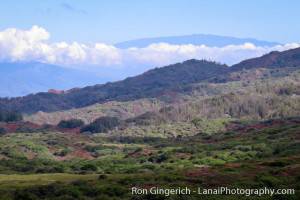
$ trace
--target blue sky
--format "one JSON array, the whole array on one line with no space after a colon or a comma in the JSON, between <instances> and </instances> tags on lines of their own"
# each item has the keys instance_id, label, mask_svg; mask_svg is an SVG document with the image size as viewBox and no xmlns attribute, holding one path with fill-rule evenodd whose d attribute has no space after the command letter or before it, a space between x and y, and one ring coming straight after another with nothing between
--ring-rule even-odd
<instances>
[{"instance_id":1,"label":"blue sky","mask_svg":"<svg viewBox=\"0 0 300 200\"><path fill-rule=\"evenodd\" d=\"M300 19L300 1L266 0L167 0L81 0L29 0L23 1L9 0L1 1L0 14L0 62L39 62L53 64L65 67L80 68L102 72L100 67L109 67L113 69L124 68L128 71L140 72L153 67L166 65L190 59L203 59L212 60L230 65L248 58L260 56L271 51L280 51L300 47L300 28L298 20ZM204 44L196 44L191 41L183 44L169 44L164 41L150 44L144 47L122 49L117 47L115 43L133 39L150 37L189 35L192 34L211 34L255 39L278 42L282 45L265 46L251 43L249 39L239 44L230 43L226 45L217 47Z\"/></svg>"},{"instance_id":2,"label":"blue sky","mask_svg":"<svg viewBox=\"0 0 300 200\"><path fill-rule=\"evenodd\" d=\"M12 0L1 1L0 12L0 30L11 27L21 29L30 29L34 24L44 28L51 34L50 41L53 42L64 41L69 42L76 41L84 43L92 43L96 42L113 43L137 38L161 36L182 35L200 33L209 33L219 35L223 35L241 37L249 37L271 41L276 41L284 43L300 41L300 28L299 24L300 14L299 10L300 6L300 1L296 0L291 0L287 1L283 0L253 0L249 1L235 0L152 0L145 1L139 0L128 0L124 1L120 0L90 0L86 1L82 0L55 0L30 0L22 1Z\"/></svg>"},{"instance_id":3,"label":"blue sky","mask_svg":"<svg viewBox=\"0 0 300 200\"><path fill-rule=\"evenodd\" d=\"M147 70L191 59L204 59L232 65L246 59L260 56L273 51L282 51L300 47L300 28L299 24L300 14L300 0L187 0L25 0L2 0L0 5L0 65L0 72L5 73L11 65L7 65L2 63L17 63L26 68L22 63L39 63L55 65L62 68L68 68L71 72L75 68L97 75L103 80L112 81L139 74ZM235 44L232 39L221 45L210 44L203 41L196 43L191 37L183 43L174 43L163 40L153 40L144 46L133 45L122 48L114 44L125 41L149 37L176 36L189 35L193 34L210 34L246 38L252 38L279 43L271 43L267 45L247 39ZM77 79L73 87L84 86ZM11 85L11 81L3 84ZM47 87L57 87L48 85ZM216 37L212 40L217 41ZM221 40L225 40L223 36Z\"/></svg>"}]
</instances>

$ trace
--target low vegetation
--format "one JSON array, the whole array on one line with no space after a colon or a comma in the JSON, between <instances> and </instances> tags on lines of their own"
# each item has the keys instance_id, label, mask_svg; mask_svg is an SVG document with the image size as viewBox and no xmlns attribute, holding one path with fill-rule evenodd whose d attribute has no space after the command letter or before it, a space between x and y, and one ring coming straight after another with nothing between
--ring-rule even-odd
<instances>
[{"instance_id":1,"label":"low vegetation","mask_svg":"<svg viewBox=\"0 0 300 200\"><path fill-rule=\"evenodd\" d=\"M10 122L21 121L23 118L21 114L17 112L13 111L0 110L0 122Z\"/></svg>"},{"instance_id":2,"label":"low vegetation","mask_svg":"<svg viewBox=\"0 0 300 200\"><path fill-rule=\"evenodd\" d=\"M207 187L215 185L225 185L231 187L257 187L294 188L298 191L300 173L300 143L299 139L300 123L300 118L286 118L288 119L262 121L262 122L225 121L227 128L221 132L210 133L200 132L194 136L166 138L148 137L127 137L100 135L81 135L69 133L18 133L8 134L0 137L0 173L12 175L0 175L0 188L2 196L7 200L12 199L25 199L29 194L30 199L112 199L129 199L133 198L130 194L130 187L135 186L143 187L147 185L162 185L171 187L187 185L192 188L198 186ZM292 196L286 198L297 199L297 196ZM199 197L191 195L191 200ZM213 197L203 196L205 200ZM242 195L240 199L248 199ZM153 198L145 196L139 198ZM28 174L27 176L15 174ZM166 199L163 196L158 198ZM200 123L197 118L196 123Z\"/></svg>"},{"instance_id":3,"label":"low vegetation","mask_svg":"<svg viewBox=\"0 0 300 200\"><path fill-rule=\"evenodd\" d=\"M59 122L57 126L60 128L68 128L73 129L71 128L76 128L80 127L84 125L84 122L82 120L78 119L72 119L68 120L63 120Z\"/></svg>"},{"instance_id":4,"label":"low vegetation","mask_svg":"<svg viewBox=\"0 0 300 200\"><path fill-rule=\"evenodd\" d=\"M114 117L100 117L93 122L88 125L84 126L80 131L82 132L99 133L104 133L109 131L110 130L111 130L119 125L120 125L120 121L118 118Z\"/></svg>"}]
</instances>

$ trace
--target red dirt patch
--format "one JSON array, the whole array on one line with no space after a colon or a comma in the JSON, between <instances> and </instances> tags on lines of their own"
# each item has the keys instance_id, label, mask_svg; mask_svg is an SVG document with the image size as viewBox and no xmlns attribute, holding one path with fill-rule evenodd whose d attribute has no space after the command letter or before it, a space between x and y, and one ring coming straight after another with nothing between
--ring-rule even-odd
<instances>
[{"instance_id":1,"label":"red dirt patch","mask_svg":"<svg viewBox=\"0 0 300 200\"><path fill-rule=\"evenodd\" d=\"M154 151L150 149L144 148L146 149L144 149L140 151L129 153L128 156L131 157L136 158L144 156L148 156L152 155Z\"/></svg>"},{"instance_id":2,"label":"red dirt patch","mask_svg":"<svg viewBox=\"0 0 300 200\"><path fill-rule=\"evenodd\" d=\"M175 156L180 159L189 159L192 155L189 153L176 153Z\"/></svg>"},{"instance_id":3,"label":"red dirt patch","mask_svg":"<svg viewBox=\"0 0 300 200\"><path fill-rule=\"evenodd\" d=\"M231 123L227 125L226 129L229 131L236 131L240 133L247 133L256 130L260 130L266 128L277 126L295 124L299 124L300 122L298 119L290 120L288 121L280 119L276 119L274 120L264 121L249 125L245 125L234 122Z\"/></svg>"},{"instance_id":4,"label":"red dirt patch","mask_svg":"<svg viewBox=\"0 0 300 200\"><path fill-rule=\"evenodd\" d=\"M9 133L13 132L17 132L15 131L20 128L25 128L36 129L41 128L41 126L30 122L25 122L21 121L19 122L15 122L1 123L0 126L1 127L5 128Z\"/></svg>"},{"instance_id":5,"label":"red dirt patch","mask_svg":"<svg viewBox=\"0 0 300 200\"><path fill-rule=\"evenodd\" d=\"M290 165L286 167L285 168L279 175L286 176L290 176L295 177L300 175L300 164L296 164L294 165Z\"/></svg>"},{"instance_id":6,"label":"red dirt patch","mask_svg":"<svg viewBox=\"0 0 300 200\"><path fill-rule=\"evenodd\" d=\"M199 168L196 168L188 171L184 174L188 177L201 177L205 176L208 177L206 176L212 177L216 176L216 172L214 171L209 167L203 167Z\"/></svg>"},{"instance_id":7,"label":"red dirt patch","mask_svg":"<svg viewBox=\"0 0 300 200\"><path fill-rule=\"evenodd\" d=\"M224 167L229 168L238 168L242 165L239 163L226 163L224 166Z\"/></svg>"},{"instance_id":8,"label":"red dirt patch","mask_svg":"<svg viewBox=\"0 0 300 200\"><path fill-rule=\"evenodd\" d=\"M223 175L219 173L215 170L209 167L200 167L202 168L198 168L192 169L186 172L185 174L189 179L190 182L194 182L199 183L199 181L203 183L201 184L205 184L205 186L210 187L223 186L228 185L231 183L232 183L233 178L232 177L227 175Z\"/></svg>"},{"instance_id":9,"label":"red dirt patch","mask_svg":"<svg viewBox=\"0 0 300 200\"><path fill-rule=\"evenodd\" d=\"M48 93L55 94L62 94L66 92L63 90L50 89L49 88Z\"/></svg>"},{"instance_id":10,"label":"red dirt patch","mask_svg":"<svg viewBox=\"0 0 300 200\"><path fill-rule=\"evenodd\" d=\"M66 160L70 160L74 158L80 158L88 160L91 160L95 158L88 152L84 150L80 149L77 149L73 151L65 156L61 157L56 157L56 159L61 161Z\"/></svg>"}]
</instances>

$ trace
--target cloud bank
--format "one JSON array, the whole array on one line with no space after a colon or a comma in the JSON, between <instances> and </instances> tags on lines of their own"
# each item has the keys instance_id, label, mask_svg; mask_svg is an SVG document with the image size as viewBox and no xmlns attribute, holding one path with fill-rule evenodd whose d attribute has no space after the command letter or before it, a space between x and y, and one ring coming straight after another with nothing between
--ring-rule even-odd
<instances>
[{"instance_id":1,"label":"cloud bank","mask_svg":"<svg viewBox=\"0 0 300 200\"><path fill-rule=\"evenodd\" d=\"M222 47L211 47L203 45L195 45L191 44L179 45L173 45L165 43L160 43L152 44L144 48L137 48L119 49L112 45L101 43L97 43L90 45L74 42L70 43L62 42L53 43L49 42L50 33L42 27L34 26L28 30L23 30L11 28L0 31L0 61L22 61L34 61L60 65L67 67L86 66L139 66L161 66L194 58L197 59L206 59L228 64L233 64L245 59L262 55L271 51L280 51L300 47L300 43L293 43L282 45L278 45L271 47L266 47L256 46L250 43L246 43L241 45L230 45Z\"/></svg>"}]
</instances>

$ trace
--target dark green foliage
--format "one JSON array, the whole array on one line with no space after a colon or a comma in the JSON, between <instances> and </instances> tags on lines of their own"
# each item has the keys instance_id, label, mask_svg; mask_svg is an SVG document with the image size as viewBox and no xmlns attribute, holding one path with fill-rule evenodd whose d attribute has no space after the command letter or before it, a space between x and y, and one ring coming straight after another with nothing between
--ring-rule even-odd
<instances>
[{"instance_id":1,"label":"dark green foliage","mask_svg":"<svg viewBox=\"0 0 300 200\"><path fill-rule=\"evenodd\" d=\"M69 152L70 154L71 150L67 148L64 149L58 152L55 152L54 155L64 157L62 156L66 156Z\"/></svg>"},{"instance_id":2,"label":"dark green foliage","mask_svg":"<svg viewBox=\"0 0 300 200\"><path fill-rule=\"evenodd\" d=\"M86 171L97 171L97 166L93 164L87 164L83 166L82 165L81 170Z\"/></svg>"},{"instance_id":3,"label":"dark green foliage","mask_svg":"<svg viewBox=\"0 0 300 200\"><path fill-rule=\"evenodd\" d=\"M128 144L138 143L141 144L154 144L159 142L163 142L162 143L166 140L164 138L154 137L135 137L126 136L122 137L111 137L107 139L111 142L118 142Z\"/></svg>"},{"instance_id":4,"label":"dark green foliage","mask_svg":"<svg viewBox=\"0 0 300 200\"><path fill-rule=\"evenodd\" d=\"M24 173L61 173L65 170L64 166L60 163L52 161L39 159L28 160L24 158L13 158L10 160L1 160L1 164L0 166L3 170L3 168L8 168L14 171L16 171Z\"/></svg>"},{"instance_id":5,"label":"dark green foliage","mask_svg":"<svg viewBox=\"0 0 300 200\"><path fill-rule=\"evenodd\" d=\"M118 118L114 117L100 117L93 122L88 125L84 126L81 130L81 132L101 133L104 133L109 131L110 130L111 130L119 125L120 125L120 121Z\"/></svg>"},{"instance_id":6,"label":"dark green foliage","mask_svg":"<svg viewBox=\"0 0 300 200\"><path fill-rule=\"evenodd\" d=\"M102 180L107 179L107 175L103 174L101 174L100 176L99 174L98 180Z\"/></svg>"},{"instance_id":7,"label":"dark green foliage","mask_svg":"<svg viewBox=\"0 0 300 200\"><path fill-rule=\"evenodd\" d=\"M23 124L17 128L16 131L18 133L32 133L37 132L42 130L33 127L27 124Z\"/></svg>"},{"instance_id":8,"label":"dark green foliage","mask_svg":"<svg viewBox=\"0 0 300 200\"><path fill-rule=\"evenodd\" d=\"M5 128L1 127L0 128L0 136L6 134L7 132L7 130Z\"/></svg>"},{"instance_id":9,"label":"dark green foliage","mask_svg":"<svg viewBox=\"0 0 300 200\"><path fill-rule=\"evenodd\" d=\"M169 159L169 155L165 154L167 153L163 153L155 156L153 156L148 159L148 161L156 163L160 163L165 161Z\"/></svg>"},{"instance_id":10,"label":"dark green foliage","mask_svg":"<svg viewBox=\"0 0 300 200\"><path fill-rule=\"evenodd\" d=\"M132 118L126 120L127 123L135 123L137 125L149 125L153 124L155 125L163 123L166 121L159 113L151 112L147 112L145 113L140 115L136 117Z\"/></svg>"},{"instance_id":11,"label":"dark green foliage","mask_svg":"<svg viewBox=\"0 0 300 200\"><path fill-rule=\"evenodd\" d=\"M84 122L82 120L78 119L71 119L69 120L63 120L59 122L57 126L60 128L76 128L80 127L84 125Z\"/></svg>"},{"instance_id":12,"label":"dark green foliage","mask_svg":"<svg viewBox=\"0 0 300 200\"><path fill-rule=\"evenodd\" d=\"M10 122L21 121L23 118L21 114L17 112L13 111L0 110L0 122Z\"/></svg>"},{"instance_id":13,"label":"dark green foliage","mask_svg":"<svg viewBox=\"0 0 300 200\"><path fill-rule=\"evenodd\" d=\"M258 183L259 183L263 186L270 187L270 188L274 188L280 184L279 180L275 177L270 175L262 174L258 175L257 175L256 179Z\"/></svg>"}]
</instances>

